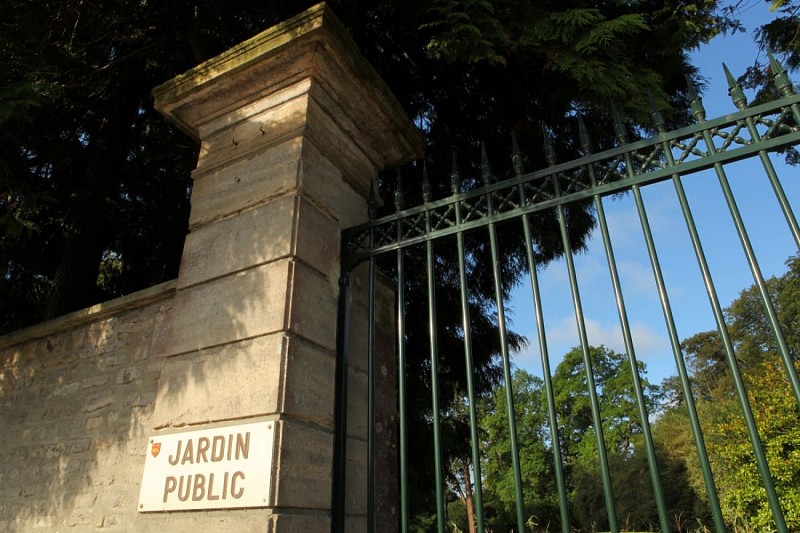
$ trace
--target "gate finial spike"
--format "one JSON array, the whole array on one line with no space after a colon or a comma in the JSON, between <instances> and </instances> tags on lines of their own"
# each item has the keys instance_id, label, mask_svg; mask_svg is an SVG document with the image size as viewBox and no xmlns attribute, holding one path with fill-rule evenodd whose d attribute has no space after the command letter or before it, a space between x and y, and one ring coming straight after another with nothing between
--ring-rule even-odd
<instances>
[{"instance_id":1,"label":"gate finial spike","mask_svg":"<svg viewBox=\"0 0 800 533\"><path fill-rule=\"evenodd\" d=\"M584 153L584 155L588 155L592 153L592 142L581 115L578 113L577 117L579 133L581 147Z\"/></svg>"},{"instance_id":2,"label":"gate finial spike","mask_svg":"<svg viewBox=\"0 0 800 533\"><path fill-rule=\"evenodd\" d=\"M374 183L376 182L374 178L370 180L368 203L368 216L370 220L374 220L377 216L377 202Z\"/></svg>"},{"instance_id":3,"label":"gate finial spike","mask_svg":"<svg viewBox=\"0 0 800 533\"><path fill-rule=\"evenodd\" d=\"M544 145L544 151L546 160L549 166L554 166L556 163L556 159L555 152L550 134L544 122L540 123L543 135Z\"/></svg>"},{"instance_id":4,"label":"gate finial spike","mask_svg":"<svg viewBox=\"0 0 800 533\"><path fill-rule=\"evenodd\" d=\"M516 135L512 130L512 165L515 177L523 176L524 171L524 164L523 160L516 136Z\"/></svg>"},{"instance_id":5,"label":"gate finial spike","mask_svg":"<svg viewBox=\"0 0 800 533\"><path fill-rule=\"evenodd\" d=\"M666 132L665 122L663 116L659 110L651 92L647 91L646 95L651 111L651 116L655 127L658 133L662 134Z\"/></svg>"},{"instance_id":6,"label":"gate finial spike","mask_svg":"<svg viewBox=\"0 0 800 533\"><path fill-rule=\"evenodd\" d=\"M628 136L624 121L615 102L611 101L611 105L612 117L614 125L615 134L620 145L624 145L628 143Z\"/></svg>"},{"instance_id":7,"label":"gate finial spike","mask_svg":"<svg viewBox=\"0 0 800 533\"><path fill-rule=\"evenodd\" d=\"M693 116L698 123L706 121L706 113L703 105L702 100L697 91L694 83L690 76L687 75L686 78L688 95L690 99L690 103Z\"/></svg>"},{"instance_id":8,"label":"gate finial spike","mask_svg":"<svg viewBox=\"0 0 800 533\"><path fill-rule=\"evenodd\" d=\"M428 174L427 163L425 159L423 159L422 180L422 195L424 203L430 202L432 198L431 184L430 183Z\"/></svg>"},{"instance_id":9,"label":"gate finial spike","mask_svg":"<svg viewBox=\"0 0 800 533\"><path fill-rule=\"evenodd\" d=\"M729 89L728 92L731 97L734 104L738 109L743 109L747 106L747 101L740 84L736 80L725 63L722 63L723 68Z\"/></svg>"},{"instance_id":10,"label":"gate finial spike","mask_svg":"<svg viewBox=\"0 0 800 533\"><path fill-rule=\"evenodd\" d=\"M452 158L452 169L450 177L451 185L451 191L453 195L459 194L461 191L461 180L460 173L458 167L456 153L453 149Z\"/></svg>"},{"instance_id":11,"label":"gate finial spike","mask_svg":"<svg viewBox=\"0 0 800 533\"><path fill-rule=\"evenodd\" d=\"M489 161L485 146L482 140L481 145L481 174L484 185L488 185L494 182L495 180Z\"/></svg>"},{"instance_id":12,"label":"gate finial spike","mask_svg":"<svg viewBox=\"0 0 800 533\"><path fill-rule=\"evenodd\" d=\"M402 181L402 171L398 167L396 175L396 189L394 199L395 207L396 211L400 211L403 209L405 197L404 196Z\"/></svg>"},{"instance_id":13,"label":"gate finial spike","mask_svg":"<svg viewBox=\"0 0 800 533\"><path fill-rule=\"evenodd\" d=\"M782 96L789 96L795 93L794 92L791 81L788 76L785 70L770 51L766 51L769 59L770 69L775 86Z\"/></svg>"}]
</instances>

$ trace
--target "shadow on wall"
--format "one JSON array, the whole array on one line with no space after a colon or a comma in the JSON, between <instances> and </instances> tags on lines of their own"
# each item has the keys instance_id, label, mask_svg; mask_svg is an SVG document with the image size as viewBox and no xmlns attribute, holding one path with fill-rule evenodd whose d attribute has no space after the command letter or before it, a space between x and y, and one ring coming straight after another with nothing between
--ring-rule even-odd
<instances>
[{"instance_id":1,"label":"shadow on wall","mask_svg":"<svg viewBox=\"0 0 800 533\"><path fill-rule=\"evenodd\" d=\"M3 430L0 434L0 528L4 531L24 531L65 527L108 527L129 523L135 511L148 433L162 360L154 356L151 348L154 329L169 306L175 282L142 291L150 295L159 291L161 296L139 308L130 309L86 321L81 312L56 320L68 328L38 337L33 336L37 330L47 328L47 323L22 332L31 332L29 339L0 349L0 406Z\"/></svg>"}]
</instances>

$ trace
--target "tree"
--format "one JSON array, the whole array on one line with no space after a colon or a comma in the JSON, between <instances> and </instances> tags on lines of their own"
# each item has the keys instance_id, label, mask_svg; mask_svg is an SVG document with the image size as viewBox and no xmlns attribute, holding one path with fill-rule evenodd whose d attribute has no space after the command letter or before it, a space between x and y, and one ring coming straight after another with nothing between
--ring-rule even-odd
<instances>
[{"instance_id":1,"label":"tree","mask_svg":"<svg viewBox=\"0 0 800 533\"><path fill-rule=\"evenodd\" d=\"M627 357L603 346L595 347L590 346L589 351L601 415L617 514L632 527L645 527L659 521L647 471L647 460L641 440L642 428L634 392L630 363ZM597 461L597 445L582 349L578 346L566 354L553 375L553 385L558 416L560 442L571 493L572 513L578 525L587 530L608 525L603 491ZM645 364L640 361L638 371L642 380L646 408L649 413L654 413L660 401L660 390L647 381ZM677 496L685 492L671 484L668 498L673 510L685 508L685 503ZM663 475L677 475L672 464L662 460L659 465ZM679 484L680 476L670 480Z\"/></svg>"},{"instance_id":2,"label":"tree","mask_svg":"<svg viewBox=\"0 0 800 533\"><path fill-rule=\"evenodd\" d=\"M5 297L1 325L5 331L174 277L186 228L190 171L196 148L152 110L151 88L264 28L311 5L315 0L221 3L183 0L167 4L126 0L98 6L79 2L24 2L3 0L2 68L0 78L0 256L3 266L2 287ZM507 132L515 130L533 162L539 149L538 121L544 118L557 133L566 129L565 114L576 108L588 109L617 95L633 116L641 117L646 90L675 110L671 117L678 122L687 120L683 75L693 72L683 52L714 35L727 21L715 13L716 2L705 2L690 9L676 8L669 2L599 3L588 7L582 2L479 1L463 2L432 0L421 2L339 0L331 3L371 62L386 79L410 114L423 125L428 141L431 170L446 175L452 147L472 148L483 137L497 165L507 159ZM598 143L609 142L610 135L597 135Z\"/></svg>"},{"instance_id":3,"label":"tree","mask_svg":"<svg viewBox=\"0 0 800 533\"><path fill-rule=\"evenodd\" d=\"M637 409L630 364L626 356L600 345L600 347L588 347L604 426L603 430L608 450L624 456L632 453L634 437L642 431ZM582 349L578 346L566 354L553 375L553 385L559 421L559 433L563 453L567 462L572 463L596 457L596 444L591 407ZM643 378L644 399L648 412L654 412L659 399L659 390L645 379L645 364L640 361L638 371Z\"/></svg>"},{"instance_id":4,"label":"tree","mask_svg":"<svg viewBox=\"0 0 800 533\"><path fill-rule=\"evenodd\" d=\"M9 330L167 280L176 276L189 211L190 170L195 164L196 147L152 110L151 88L265 28L310 6L317 0L217 2L182 0L166 3L126 0L104 3L2 0L4 18L0 41L4 64L0 76L0 296L0 332ZM529 169L544 166L540 120L552 130L560 158L573 158L578 152L573 114L586 113L598 149L616 143L605 103L615 98L634 121L634 134L648 129L647 92L652 93L673 126L689 121L685 74L698 78L685 52L723 30L731 21L716 12L717 1L677 5L669 1L606 2L523 0L426 0L412 3L398 0L332 0L332 7L426 138L426 156L436 198L448 194L453 149L458 148L465 190L481 185L476 154L484 140L498 180L510 175L510 133L516 133ZM454 413L453 402L464 397L465 385L456 249L437 246L438 314L440 324L441 413L432 413L426 328L427 299L410 289L426 286L421 254L409 251L408 300L409 412L414 413L410 451L420 462L412 473L414 509L430 510L431 418ZM499 381L497 322L487 239L470 233L466 238L477 395L487 397ZM537 263L544 264L563 254L556 215L546 212L532 216ZM519 235L504 230L500 239L504 300L527 264ZM594 222L590 201L568 207L570 239L576 252L581 249ZM466 441L463 423L445 424L444 460L463 456ZM392 173L381 176L380 193L391 200L397 183ZM421 200L419 187L406 188L408 204ZM523 341L511 333L511 348ZM393 209L387 200L381 213ZM381 265L391 276L393 266Z\"/></svg>"},{"instance_id":5,"label":"tree","mask_svg":"<svg viewBox=\"0 0 800 533\"><path fill-rule=\"evenodd\" d=\"M800 527L800 515L797 511L800 498L798 473L800 469L800 413L793 393L758 291L755 286L743 290L725 311L726 321L746 387L749 401L775 485L785 513L788 527L793 530ZM738 402L734 395L730 374L717 333L704 331L682 342L691 372L692 390L695 395L724 517L731 527L743 527L763 530L772 528L772 517L755 463L755 459ZM767 280L767 288L795 365L799 368L800 340L797 327L800 314L800 255L787 260L788 271L781 276ZM693 486L698 493L702 493L702 480L691 440L688 417L684 406L679 402L661 416L654 428L654 434L671 443L670 455L685 462Z\"/></svg>"},{"instance_id":6,"label":"tree","mask_svg":"<svg viewBox=\"0 0 800 533\"><path fill-rule=\"evenodd\" d=\"M531 518L540 524L556 524L558 520L558 505L551 442L543 400L543 381L520 369L514 372L511 385L513 393L523 497L525 504L524 517ZM505 387L496 389L491 399L484 404L481 425L484 432L483 457L484 462L483 469L485 486L490 493L494 504L494 519L491 525L495 530L506 531L516 528L514 520L516 503Z\"/></svg>"}]
</instances>

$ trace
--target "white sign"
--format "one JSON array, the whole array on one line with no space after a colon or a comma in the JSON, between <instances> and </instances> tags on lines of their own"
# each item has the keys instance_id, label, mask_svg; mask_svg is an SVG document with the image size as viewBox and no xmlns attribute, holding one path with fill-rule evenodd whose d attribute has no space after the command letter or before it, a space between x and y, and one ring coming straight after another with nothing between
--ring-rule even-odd
<instances>
[{"instance_id":1,"label":"white sign","mask_svg":"<svg viewBox=\"0 0 800 533\"><path fill-rule=\"evenodd\" d=\"M269 503L275 422L269 421L163 435L152 437L149 441L139 500L139 512L179 510L258 507L266 507Z\"/></svg>"}]
</instances>

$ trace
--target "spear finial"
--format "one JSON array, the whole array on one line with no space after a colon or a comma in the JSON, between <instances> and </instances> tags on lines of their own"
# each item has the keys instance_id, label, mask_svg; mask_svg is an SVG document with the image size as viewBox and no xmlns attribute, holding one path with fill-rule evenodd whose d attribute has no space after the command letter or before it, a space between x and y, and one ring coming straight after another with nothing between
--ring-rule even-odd
<instances>
[{"instance_id":1,"label":"spear finial","mask_svg":"<svg viewBox=\"0 0 800 533\"><path fill-rule=\"evenodd\" d=\"M592 153L592 142L581 115L579 113L577 116L580 142L584 155L588 155Z\"/></svg>"},{"instance_id":2,"label":"spear finial","mask_svg":"<svg viewBox=\"0 0 800 533\"><path fill-rule=\"evenodd\" d=\"M723 68L728 86L728 92L735 106L739 109L743 109L747 106L747 101L741 86L736 80L725 63L722 63Z\"/></svg>"},{"instance_id":3,"label":"spear finial","mask_svg":"<svg viewBox=\"0 0 800 533\"><path fill-rule=\"evenodd\" d=\"M459 194L461 191L461 182L460 171L459 173L455 149L452 154L452 169L450 177L451 187L451 191L453 195Z\"/></svg>"},{"instance_id":4,"label":"spear finial","mask_svg":"<svg viewBox=\"0 0 800 533\"><path fill-rule=\"evenodd\" d=\"M432 192L428 174L427 164L425 159L423 159L422 180L422 193L423 201L427 203L431 201L432 197Z\"/></svg>"},{"instance_id":5,"label":"spear finial","mask_svg":"<svg viewBox=\"0 0 800 533\"><path fill-rule=\"evenodd\" d=\"M690 104L693 116L698 123L706 121L706 113L700 96L696 89L695 85L692 79L687 74L686 78L687 86L687 92L690 99Z\"/></svg>"},{"instance_id":6,"label":"spear finial","mask_svg":"<svg viewBox=\"0 0 800 533\"><path fill-rule=\"evenodd\" d=\"M481 174L484 185L488 185L494 182L495 178L493 174L484 143L481 141Z\"/></svg>"},{"instance_id":7,"label":"spear finial","mask_svg":"<svg viewBox=\"0 0 800 533\"><path fill-rule=\"evenodd\" d=\"M524 163L515 133L512 130L512 165L515 177L522 176L524 172Z\"/></svg>"},{"instance_id":8,"label":"spear finial","mask_svg":"<svg viewBox=\"0 0 800 533\"><path fill-rule=\"evenodd\" d=\"M398 167L396 175L396 189L394 198L395 208L397 211L401 211L403 209L405 197L404 196L402 180L402 171Z\"/></svg>"},{"instance_id":9,"label":"spear finial","mask_svg":"<svg viewBox=\"0 0 800 533\"><path fill-rule=\"evenodd\" d=\"M771 72L775 86L782 96L789 96L795 93L794 92L791 81L788 76L785 70L770 51L767 51Z\"/></svg>"},{"instance_id":10,"label":"spear finial","mask_svg":"<svg viewBox=\"0 0 800 533\"><path fill-rule=\"evenodd\" d=\"M666 128L665 123L663 116L659 110L657 105L650 91L647 91L647 98L653 123L657 131L662 134L666 132Z\"/></svg>"},{"instance_id":11,"label":"spear finial","mask_svg":"<svg viewBox=\"0 0 800 533\"><path fill-rule=\"evenodd\" d=\"M628 135L623 118L616 104L612 100L611 104L612 118L613 119L615 135L620 145L624 145L628 143Z\"/></svg>"},{"instance_id":12,"label":"spear finial","mask_svg":"<svg viewBox=\"0 0 800 533\"><path fill-rule=\"evenodd\" d=\"M550 133L547 128L543 121L541 125L543 135L544 145L544 151L546 160L549 166L554 166L556 163L556 159L555 152Z\"/></svg>"}]
</instances>

